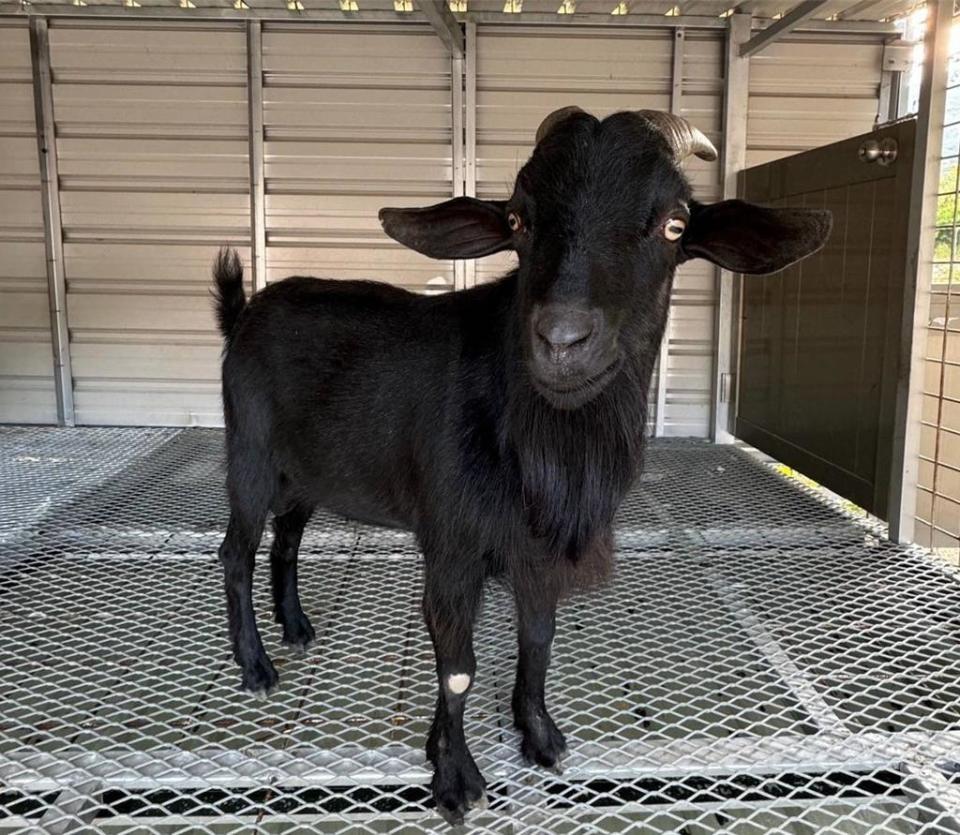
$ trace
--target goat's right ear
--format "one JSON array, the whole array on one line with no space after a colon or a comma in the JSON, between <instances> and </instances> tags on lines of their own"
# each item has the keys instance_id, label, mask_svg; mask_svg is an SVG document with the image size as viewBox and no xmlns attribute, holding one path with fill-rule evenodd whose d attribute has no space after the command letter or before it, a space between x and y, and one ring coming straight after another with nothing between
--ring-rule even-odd
<instances>
[{"instance_id":1,"label":"goat's right ear","mask_svg":"<svg viewBox=\"0 0 960 835\"><path fill-rule=\"evenodd\" d=\"M487 255L512 247L512 235L506 216L506 201L486 201L468 197L458 197L439 204L422 208L385 208L380 210L379 218L386 233L405 246L430 257L440 259L469 259Z\"/></svg>"}]
</instances>

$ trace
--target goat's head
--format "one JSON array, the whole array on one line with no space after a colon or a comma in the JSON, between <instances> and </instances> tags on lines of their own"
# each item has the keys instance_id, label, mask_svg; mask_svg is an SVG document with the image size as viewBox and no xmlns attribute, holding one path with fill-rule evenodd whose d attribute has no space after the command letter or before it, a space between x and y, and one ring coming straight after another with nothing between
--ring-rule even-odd
<instances>
[{"instance_id":1,"label":"goat's head","mask_svg":"<svg viewBox=\"0 0 960 835\"><path fill-rule=\"evenodd\" d=\"M614 378L625 358L652 345L665 320L673 272L678 264L698 256L737 273L773 273L821 248L830 231L830 213L815 210L769 209L732 199L707 206L696 202L678 164L689 154L714 161L718 154L708 139L682 118L655 111L621 112L600 120L573 106L551 113L537 131L535 152L518 173L512 195L506 202L462 197L423 209L383 209L379 215L387 234L414 250L439 259L475 258L509 248L517 252L523 352L533 385L548 402L559 408L576 408L591 400Z\"/></svg>"}]
</instances>

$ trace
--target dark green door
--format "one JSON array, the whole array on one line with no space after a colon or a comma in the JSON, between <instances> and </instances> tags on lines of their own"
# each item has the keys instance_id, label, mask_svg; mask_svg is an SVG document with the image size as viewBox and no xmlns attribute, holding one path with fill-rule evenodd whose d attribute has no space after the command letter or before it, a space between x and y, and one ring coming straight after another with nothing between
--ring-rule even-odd
<instances>
[{"instance_id":1,"label":"dark green door","mask_svg":"<svg viewBox=\"0 0 960 835\"><path fill-rule=\"evenodd\" d=\"M912 120L744 171L741 176L741 193L746 199L771 205L827 208L833 212L834 230L825 248L818 254L772 277L743 277L736 435L882 518L886 518L891 471L891 446L898 373L909 195L915 124ZM889 162L864 160L862 150L872 141L896 148L896 158Z\"/></svg>"}]
</instances>

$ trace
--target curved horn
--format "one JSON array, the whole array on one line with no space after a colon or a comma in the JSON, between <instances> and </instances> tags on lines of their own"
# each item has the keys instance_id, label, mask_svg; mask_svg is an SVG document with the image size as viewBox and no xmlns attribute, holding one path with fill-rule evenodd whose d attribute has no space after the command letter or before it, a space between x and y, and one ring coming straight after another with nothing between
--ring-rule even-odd
<instances>
[{"instance_id":1,"label":"curved horn","mask_svg":"<svg viewBox=\"0 0 960 835\"><path fill-rule=\"evenodd\" d=\"M640 110L635 112L649 123L664 136L673 150L676 158L679 161L692 154L705 161L714 161L718 159L718 153L715 147L703 133L683 118L667 112L651 110Z\"/></svg>"},{"instance_id":2,"label":"curved horn","mask_svg":"<svg viewBox=\"0 0 960 835\"><path fill-rule=\"evenodd\" d=\"M585 111L576 106L567 106L554 111L545 118L537 129L535 142L538 143L550 133L557 124L575 113L581 113Z\"/></svg>"}]
</instances>

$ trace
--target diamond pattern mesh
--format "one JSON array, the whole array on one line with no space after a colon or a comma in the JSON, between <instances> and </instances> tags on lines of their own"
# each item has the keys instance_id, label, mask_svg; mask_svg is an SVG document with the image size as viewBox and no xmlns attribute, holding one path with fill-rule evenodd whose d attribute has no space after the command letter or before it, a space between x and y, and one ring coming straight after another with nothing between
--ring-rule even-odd
<instances>
[{"instance_id":1,"label":"diamond pattern mesh","mask_svg":"<svg viewBox=\"0 0 960 835\"><path fill-rule=\"evenodd\" d=\"M739 450L697 442L653 441L644 475L620 513L618 571L609 589L570 600L560 612L547 700L571 747L562 776L523 765L508 713L516 646L507 594L491 587L477 633L478 676L465 721L471 748L489 785L490 808L468 819L473 830L497 833L679 833L683 835L960 832L960 575L921 551L889 544L878 527L856 520ZM227 643L220 567L215 557L226 516L222 487L222 434L215 430L4 428L0 438L0 832L225 833L411 833L446 829L431 807L423 745L435 698L432 650L419 614L420 558L410 535L316 516L303 539L302 597L319 639L304 659L284 654L270 613L266 559L258 563L255 591L261 630L282 678L279 691L263 702L241 692Z\"/></svg>"}]
</instances>

